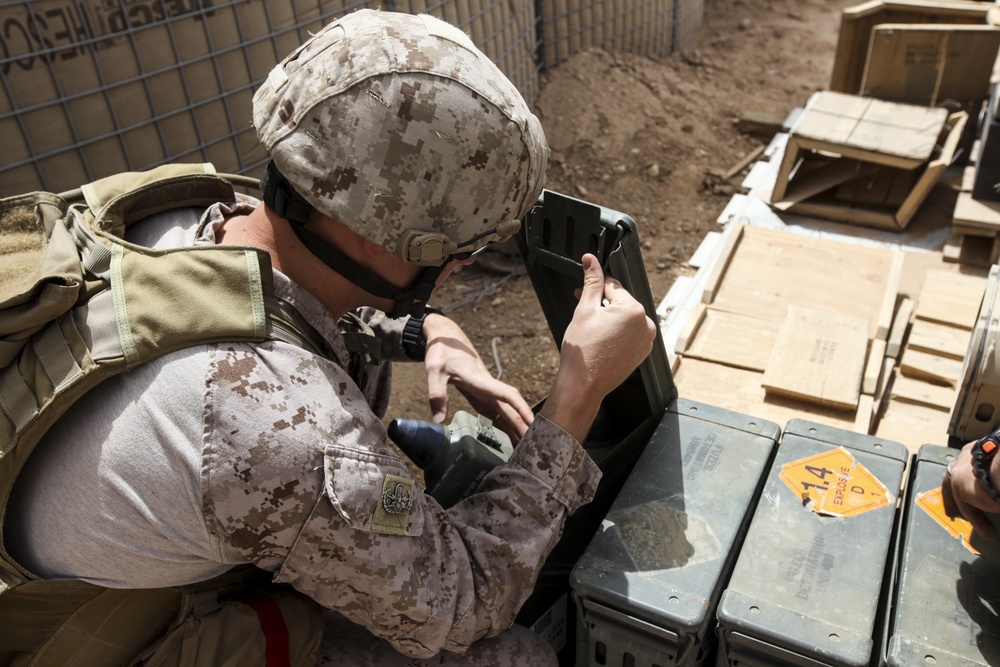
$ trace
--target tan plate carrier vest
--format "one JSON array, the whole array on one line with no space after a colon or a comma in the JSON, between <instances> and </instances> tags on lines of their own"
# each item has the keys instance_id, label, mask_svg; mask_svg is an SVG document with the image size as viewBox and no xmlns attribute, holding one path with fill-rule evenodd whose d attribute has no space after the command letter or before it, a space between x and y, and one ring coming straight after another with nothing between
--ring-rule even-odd
<instances>
[{"instance_id":1,"label":"tan plate carrier vest","mask_svg":"<svg viewBox=\"0 0 1000 667\"><path fill-rule=\"evenodd\" d=\"M209 246L155 251L123 241L124 228L153 214L182 207L203 207L235 199L234 182L248 187L256 183L248 178L216 175L211 164L185 165L175 164L139 173L121 173L60 195L38 192L0 199L0 536L12 485L39 440L72 403L104 379L181 348L215 342L285 340L319 353L323 350L316 334L292 309L275 298L268 252L250 247ZM181 587L143 590L109 589L75 580L42 580L15 562L0 539L0 666L13 665L247 665L314 664L323 618L316 604L301 596L269 585L269 575L253 568L238 569L210 582Z\"/></svg>"}]
</instances>

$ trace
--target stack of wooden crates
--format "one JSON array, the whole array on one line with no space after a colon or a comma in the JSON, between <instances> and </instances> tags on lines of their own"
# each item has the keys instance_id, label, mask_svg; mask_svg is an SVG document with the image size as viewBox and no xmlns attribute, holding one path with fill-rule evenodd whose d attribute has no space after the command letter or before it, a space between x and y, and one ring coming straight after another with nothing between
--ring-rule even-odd
<instances>
[{"instance_id":1,"label":"stack of wooden crates","mask_svg":"<svg viewBox=\"0 0 1000 667\"><path fill-rule=\"evenodd\" d=\"M984 153L980 111L987 106L1000 40L995 4L954 0L873 0L844 10L829 90L813 94L805 108L789 118L787 140L769 152L771 180L752 185L748 197L756 195L773 209L770 219L727 224L719 256L706 280L701 300L676 340L676 379L682 396L728 407L780 423L799 417L904 443L914 452L924 443L950 444L949 417L963 382L963 366L987 283L986 273L1000 251L1000 201L995 204L997 224L974 226L956 215L972 197L971 167L963 187L961 165L979 148L978 164L992 164L992 153ZM874 203L842 191L870 171L909 171L911 187L898 202ZM904 145L889 145L884 131L855 138L863 120L901 127L892 137L904 137L905 119L922 110L938 124L947 118L940 134L927 123L911 124L928 148L903 165ZM969 246L989 247L983 261L967 263L968 252L954 252L955 240L932 250L911 248L907 240L949 231L949 224ZM854 135L839 138L807 132L810 114L846 114L858 106ZM802 215L844 223L844 234L801 233ZM1000 144L1000 130L990 143Z\"/></svg>"}]
</instances>

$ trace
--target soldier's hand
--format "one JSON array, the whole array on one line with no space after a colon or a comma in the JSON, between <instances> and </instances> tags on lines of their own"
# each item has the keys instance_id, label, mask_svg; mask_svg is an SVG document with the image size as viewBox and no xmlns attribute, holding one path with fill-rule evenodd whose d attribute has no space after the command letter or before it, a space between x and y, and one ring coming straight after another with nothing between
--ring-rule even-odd
<instances>
[{"instance_id":1,"label":"soldier's hand","mask_svg":"<svg viewBox=\"0 0 1000 667\"><path fill-rule=\"evenodd\" d=\"M986 539L997 539L997 530L986 513L999 513L1000 508L983 488L980 481L975 475L972 465L972 456L971 451L975 443L965 444L955 461L950 464L942 482L942 499L945 511L952 518L963 518L970 522L975 530ZM1000 458L994 457L994 464Z\"/></svg>"},{"instance_id":2,"label":"soldier's hand","mask_svg":"<svg viewBox=\"0 0 1000 667\"><path fill-rule=\"evenodd\" d=\"M584 284L573 318L565 333L560 352L560 366L551 391L542 410L543 414L582 441L589 429L604 397L630 375L651 351L656 332L655 324L646 314L644 308L615 279L606 279L596 257L587 253L583 258Z\"/></svg>"},{"instance_id":3,"label":"soldier's hand","mask_svg":"<svg viewBox=\"0 0 1000 667\"><path fill-rule=\"evenodd\" d=\"M428 396L434 422L444 423L448 414L448 384L454 385L465 398L476 412L490 419L511 438L512 442L516 444L527 430L534 418L534 412L516 388L493 377L461 327L451 319L437 314L429 314L424 321L424 333L427 342L425 360L428 382Z\"/></svg>"}]
</instances>

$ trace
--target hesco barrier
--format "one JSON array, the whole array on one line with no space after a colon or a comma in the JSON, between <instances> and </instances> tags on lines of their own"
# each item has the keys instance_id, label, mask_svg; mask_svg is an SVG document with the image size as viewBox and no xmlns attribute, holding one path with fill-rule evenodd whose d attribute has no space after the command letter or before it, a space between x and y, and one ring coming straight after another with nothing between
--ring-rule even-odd
<instances>
[{"instance_id":1,"label":"hesco barrier","mask_svg":"<svg viewBox=\"0 0 1000 667\"><path fill-rule=\"evenodd\" d=\"M574 0L539 0L544 56L546 65L554 65L585 49L595 47L613 51L623 51L655 57L667 52L684 48L693 40L702 22L704 5L703 0L597 0L583 4Z\"/></svg>"},{"instance_id":2,"label":"hesco barrier","mask_svg":"<svg viewBox=\"0 0 1000 667\"><path fill-rule=\"evenodd\" d=\"M119 171L144 169L171 161L212 162L221 171L257 175L265 159L250 124L252 94L271 68L324 23L347 12L367 8L433 14L462 27L532 103L539 96L538 72L590 46L654 56L687 45L700 28L704 0L592 0L585 5L567 0L358 0L0 0L0 138L0 197L38 189L62 191Z\"/></svg>"}]
</instances>

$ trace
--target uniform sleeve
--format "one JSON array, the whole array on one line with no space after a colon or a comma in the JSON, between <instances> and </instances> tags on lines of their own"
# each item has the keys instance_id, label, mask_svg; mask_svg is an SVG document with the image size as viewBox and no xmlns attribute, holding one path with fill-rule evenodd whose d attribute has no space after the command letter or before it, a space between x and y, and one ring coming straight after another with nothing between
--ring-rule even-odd
<instances>
[{"instance_id":1,"label":"uniform sleeve","mask_svg":"<svg viewBox=\"0 0 1000 667\"><path fill-rule=\"evenodd\" d=\"M277 580L288 583L392 642L400 651L415 657L428 657L444 649L460 652L482 636L493 635L509 626L534 586L540 567L560 536L567 515L592 498L599 472L584 452L569 435L541 416L532 425L510 462L496 469L482 481L477 493L447 511L431 498L416 490L401 461L392 456L378 456L362 449L333 445L326 447L325 489L278 573Z\"/></svg>"},{"instance_id":2,"label":"uniform sleeve","mask_svg":"<svg viewBox=\"0 0 1000 667\"><path fill-rule=\"evenodd\" d=\"M213 402L212 461L207 464L206 485L210 486L207 522L220 536L220 551L237 551L327 607L333 609L390 641L399 651L415 657L429 657L443 650L461 652L480 637L494 635L510 625L532 589L542 564L560 536L567 516L592 498L601 473L579 444L567 433L543 417L537 417L510 460L485 477L476 493L447 511L418 488L406 467L387 443L384 427L364 406L361 397L338 368L329 364L304 375L301 369L291 392L281 377L272 377L276 363L261 359L251 362L237 353L221 363ZM252 408L254 425L236 437L237 419L225 415L244 415Z\"/></svg>"},{"instance_id":3,"label":"uniform sleeve","mask_svg":"<svg viewBox=\"0 0 1000 667\"><path fill-rule=\"evenodd\" d=\"M391 319L381 311L368 307L363 307L358 312L359 317L370 326L381 343L382 358L389 361L412 361L405 353L402 343L403 328L409 320L409 316Z\"/></svg>"}]
</instances>

